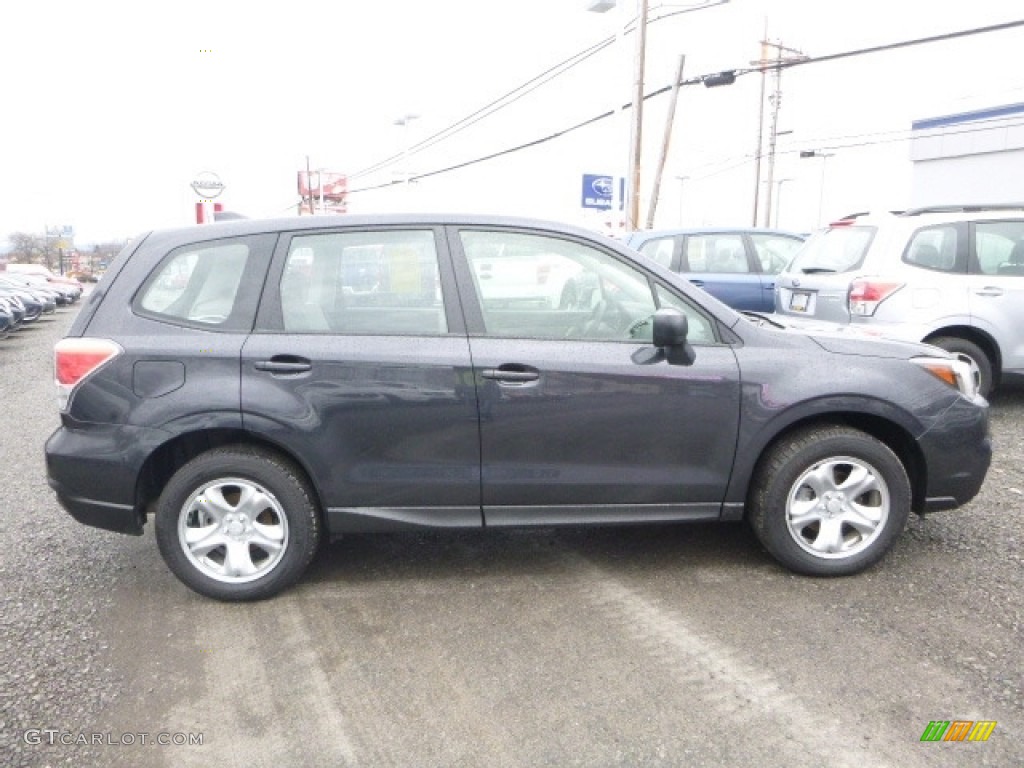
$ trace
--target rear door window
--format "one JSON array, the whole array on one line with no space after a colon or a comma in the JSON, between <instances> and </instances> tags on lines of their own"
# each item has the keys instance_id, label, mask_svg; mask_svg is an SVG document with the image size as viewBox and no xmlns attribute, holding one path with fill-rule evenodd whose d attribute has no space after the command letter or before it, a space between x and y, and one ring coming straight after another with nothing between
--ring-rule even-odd
<instances>
[{"instance_id":1,"label":"rear door window","mask_svg":"<svg viewBox=\"0 0 1024 768\"><path fill-rule=\"evenodd\" d=\"M647 241L642 244L639 249L644 255L668 269L672 267L674 253L678 239L674 236L655 238Z\"/></svg>"},{"instance_id":2,"label":"rear door window","mask_svg":"<svg viewBox=\"0 0 1024 768\"><path fill-rule=\"evenodd\" d=\"M385 230L378 231L338 232L296 236L291 240L280 282L280 293L283 330L287 332L388 335L445 335L449 331L440 283L438 257L434 233L430 230Z\"/></svg>"},{"instance_id":3,"label":"rear door window","mask_svg":"<svg viewBox=\"0 0 1024 768\"><path fill-rule=\"evenodd\" d=\"M726 273L739 274L751 272L747 257L742 234L715 234L713 235L692 235L687 238L682 271L698 273Z\"/></svg>"},{"instance_id":4,"label":"rear door window","mask_svg":"<svg viewBox=\"0 0 1024 768\"><path fill-rule=\"evenodd\" d=\"M987 275L1024 276L1024 221L990 221L988 222L976 222L974 226L974 250L976 267L973 271Z\"/></svg>"}]
</instances>

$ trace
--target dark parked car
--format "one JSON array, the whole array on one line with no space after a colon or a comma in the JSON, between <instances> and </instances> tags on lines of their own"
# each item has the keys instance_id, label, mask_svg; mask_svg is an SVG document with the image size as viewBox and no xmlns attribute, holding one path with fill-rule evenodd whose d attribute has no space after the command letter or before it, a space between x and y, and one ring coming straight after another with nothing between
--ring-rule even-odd
<instances>
[{"instance_id":1,"label":"dark parked car","mask_svg":"<svg viewBox=\"0 0 1024 768\"><path fill-rule=\"evenodd\" d=\"M909 515L956 507L976 496L990 463L987 403L976 394L967 364L933 346L802 334L738 314L673 273L609 239L577 228L519 219L428 215L236 221L148 234L131 242L112 264L54 352L62 423L45 445L49 480L63 506L83 524L139 535L152 511L160 551L173 572L194 591L223 600L269 597L299 579L324 536L395 530L748 519L764 546L787 567L804 574L839 575L858 572L879 560L902 530ZM574 302L509 301L522 286L515 264L532 273L551 261L570 264L580 293ZM502 269L482 269L500 256Z\"/></svg>"},{"instance_id":2,"label":"dark parked car","mask_svg":"<svg viewBox=\"0 0 1024 768\"><path fill-rule=\"evenodd\" d=\"M735 309L769 313L774 311L775 276L785 267L804 241L804 235L786 231L762 228L702 228L641 231L630 232L625 239L626 244L665 267L681 274L693 283Z\"/></svg>"}]
</instances>

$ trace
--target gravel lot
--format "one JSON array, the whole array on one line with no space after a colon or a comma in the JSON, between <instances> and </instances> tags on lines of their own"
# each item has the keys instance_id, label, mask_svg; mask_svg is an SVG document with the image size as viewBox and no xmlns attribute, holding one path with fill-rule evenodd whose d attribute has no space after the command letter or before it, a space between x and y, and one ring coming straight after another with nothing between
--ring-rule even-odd
<instances>
[{"instance_id":1,"label":"gravel lot","mask_svg":"<svg viewBox=\"0 0 1024 768\"><path fill-rule=\"evenodd\" d=\"M79 526L59 508L45 481L42 444L58 423L51 371L51 346L71 323L75 309L0 341L0 485L5 503L0 522L0 766L343 766L733 765L842 766L1024 766L1024 573L1021 510L1024 505L1024 386L1015 382L993 398L994 464L980 496L966 509L914 520L889 557L867 574L837 581L797 578L776 566L742 525L350 537L328 547L298 588L273 601L247 606L217 604L189 593L163 568L152 535L125 537ZM997 728L985 743L920 743L929 720L997 720ZM203 745L106 745L59 744L60 738L153 739L159 734L202 734Z\"/></svg>"}]
</instances>

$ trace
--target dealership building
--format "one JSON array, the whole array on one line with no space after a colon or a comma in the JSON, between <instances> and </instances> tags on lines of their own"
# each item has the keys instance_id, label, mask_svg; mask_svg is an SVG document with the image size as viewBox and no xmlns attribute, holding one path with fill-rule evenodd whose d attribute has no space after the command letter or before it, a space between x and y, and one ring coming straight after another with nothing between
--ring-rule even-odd
<instances>
[{"instance_id":1,"label":"dealership building","mask_svg":"<svg viewBox=\"0 0 1024 768\"><path fill-rule=\"evenodd\" d=\"M916 207L963 203L1024 203L1024 102L919 120L912 123L911 156L913 167L911 206Z\"/></svg>"}]
</instances>

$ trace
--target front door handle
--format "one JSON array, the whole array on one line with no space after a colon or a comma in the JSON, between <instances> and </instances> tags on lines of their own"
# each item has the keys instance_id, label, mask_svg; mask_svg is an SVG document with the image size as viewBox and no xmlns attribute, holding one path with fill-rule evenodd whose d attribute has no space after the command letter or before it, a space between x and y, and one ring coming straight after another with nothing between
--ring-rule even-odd
<instances>
[{"instance_id":1,"label":"front door handle","mask_svg":"<svg viewBox=\"0 0 1024 768\"><path fill-rule=\"evenodd\" d=\"M259 361L254 364L256 370L269 372L275 374L295 374L304 373L310 371L312 367L311 361L305 358L289 355L280 355L272 357L270 360Z\"/></svg>"},{"instance_id":2,"label":"front door handle","mask_svg":"<svg viewBox=\"0 0 1024 768\"><path fill-rule=\"evenodd\" d=\"M1003 289L996 286L986 286L975 291L976 295L987 297L995 297L1002 296L1004 293Z\"/></svg>"},{"instance_id":3,"label":"front door handle","mask_svg":"<svg viewBox=\"0 0 1024 768\"><path fill-rule=\"evenodd\" d=\"M519 384L532 382L538 380L540 376L539 371L531 367L519 364L505 364L496 368L488 368L481 371L482 378L505 383L514 383Z\"/></svg>"}]
</instances>

